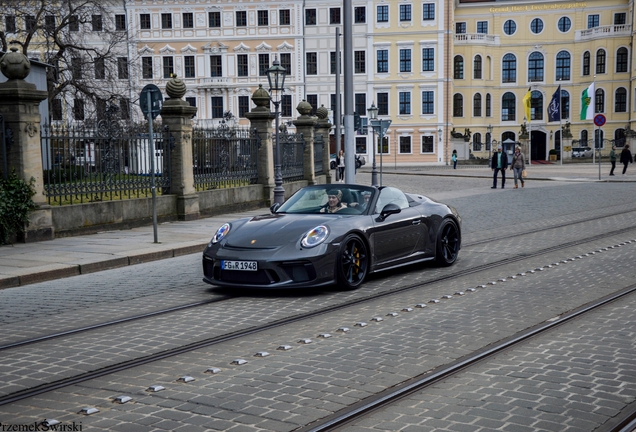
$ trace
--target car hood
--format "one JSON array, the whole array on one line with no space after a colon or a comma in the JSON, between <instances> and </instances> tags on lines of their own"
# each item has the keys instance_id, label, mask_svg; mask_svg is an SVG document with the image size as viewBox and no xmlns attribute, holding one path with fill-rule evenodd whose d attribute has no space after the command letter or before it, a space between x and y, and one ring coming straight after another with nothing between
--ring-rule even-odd
<instances>
[{"instance_id":1,"label":"car hood","mask_svg":"<svg viewBox=\"0 0 636 432\"><path fill-rule=\"evenodd\" d=\"M332 224L336 221L349 216L318 215L282 214L255 216L243 224L233 229L227 237L225 244L230 247L259 249L264 248L275 248L290 242L294 243L300 240L301 236L313 228L320 225L328 225Z\"/></svg>"}]
</instances>

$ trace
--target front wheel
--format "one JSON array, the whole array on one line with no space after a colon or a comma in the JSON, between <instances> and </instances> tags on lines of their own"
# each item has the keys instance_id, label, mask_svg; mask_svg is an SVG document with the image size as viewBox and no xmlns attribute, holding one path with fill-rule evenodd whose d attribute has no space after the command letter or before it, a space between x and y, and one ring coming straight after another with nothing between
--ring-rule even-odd
<instances>
[{"instance_id":1,"label":"front wheel","mask_svg":"<svg viewBox=\"0 0 636 432\"><path fill-rule=\"evenodd\" d=\"M341 244L338 256L337 264L337 282L339 287L345 290L352 290L358 288L363 282L369 267L369 260L366 245L358 235L350 234L345 238Z\"/></svg>"},{"instance_id":2,"label":"front wheel","mask_svg":"<svg viewBox=\"0 0 636 432\"><path fill-rule=\"evenodd\" d=\"M460 243L460 232L456 222L450 219L445 219L439 228L436 243L436 263L441 266L451 266L456 260L458 255Z\"/></svg>"}]
</instances>

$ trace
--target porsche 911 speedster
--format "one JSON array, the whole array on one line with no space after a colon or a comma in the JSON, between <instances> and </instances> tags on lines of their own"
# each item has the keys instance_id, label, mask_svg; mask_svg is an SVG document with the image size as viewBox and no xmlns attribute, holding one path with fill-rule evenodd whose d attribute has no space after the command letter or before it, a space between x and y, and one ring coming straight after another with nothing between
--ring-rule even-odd
<instances>
[{"instance_id":1,"label":"porsche 911 speedster","mask_svg":"<svg viewBox=\"0 0 636 432\"><path fill-rule=\"evenodd\" d=\"M271 214L240 219L223 224L216 232L203 253L204 281L217 286L244 288L295 288L318 287L336 284L342 289L355 289L361 285L368 274L409 264L433 260L440 266L450 266L456 261L461 244L461 218L453 207L439 203L421 195L406 193L394 187L371 187L354 184L312 185L301 189L281 205L275 204L271 209Z\"/></svg>"}]
</instances>

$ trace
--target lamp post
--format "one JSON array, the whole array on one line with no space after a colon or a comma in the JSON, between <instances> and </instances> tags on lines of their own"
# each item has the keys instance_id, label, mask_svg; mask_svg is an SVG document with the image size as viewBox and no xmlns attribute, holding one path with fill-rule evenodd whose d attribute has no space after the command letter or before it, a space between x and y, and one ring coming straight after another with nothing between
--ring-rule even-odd
<instances>
[{"instance_id":1,"label":"lamp post","mask_svg":"<svg viewBox=\"0 0 636 432\"><path fill-rule=\"evenodd\" d=\"M489 150L489 160L488 164L490 167L492 154L491 155L492 149L492 134L493 128L491 124L489 124L487 128L488 138L488 142L487 142Z\"/></svg>"},{"instance_id":2,"label":"lamp post","mask_svg":"<svg viewBox=\"0 0 636 432\"><path fill-rule=\"evenodd\" d=\"M284 83L286 75L286 70L281 65L275 56L272 66L267 71L267 75L269 83L269 90L275 109L275 142L276 146L275 159L275 178L274 199L274 203L281 205L284 201L284 189L282 186L282 179L281 162L279 140L279 115L280 95L284 89Z\"/></svg>"},{"instance_id":3,"label":"lamp post","mask_svg":"<svg viewBox=\"0 0 636 432\"><path fill-rule=\"evenodd\" d=\"M375 159L376 147L377 143L375 137L375 126L373 125L374 121L377 121L377 115L378 109L373 102L371 107L367 109L368 114L371 121L373 134L372 157L372 169L371 180L372 186L377 187L378 185L377 176L376 157Z\"/></svg>"}]
</instances>

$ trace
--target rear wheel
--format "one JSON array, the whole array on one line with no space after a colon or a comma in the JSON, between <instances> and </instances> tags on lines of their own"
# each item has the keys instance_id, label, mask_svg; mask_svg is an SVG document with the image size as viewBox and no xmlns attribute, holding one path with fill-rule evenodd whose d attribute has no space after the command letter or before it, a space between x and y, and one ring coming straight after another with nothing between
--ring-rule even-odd
<instances>
[{"instance_id":1,"label":"rear wheel","mask_svg":"<svg viewBox=\"0 0 636 432\"><path fill-rule=\"evenodd\" d=\"M341 244L338 257L337 268L337 282L340 288L347 290L352 290L358 288L362 283L368 271L369 265L369 260L366 245L358 235L352 234L346 237Z\"/></svg>"},{"instance_id":2,"label":"rear wheel","mask_svg":"<svg viewBox=\"0 0 636 432\"><path fill-rule=\"evenodd\" d=\"M460 242L460 233L456 222L450 219L445 219L441 225L438 232L436 248L436 263L441 266L451 266L456 260L458 255Z\"/></svg>"}]
</instances>

